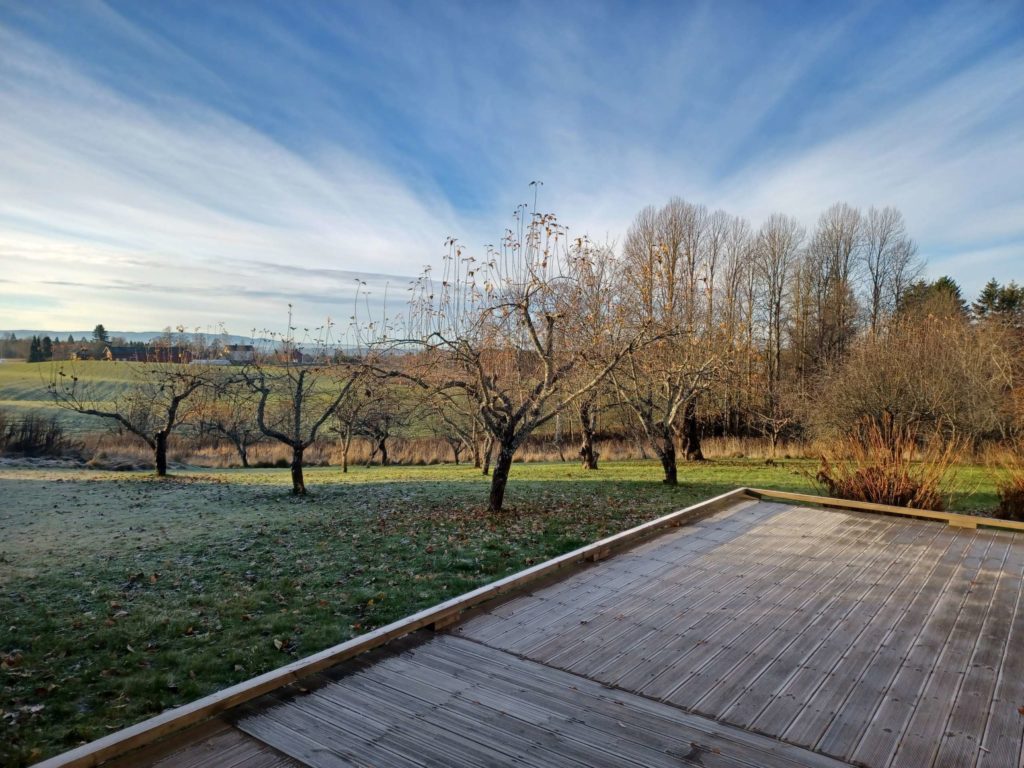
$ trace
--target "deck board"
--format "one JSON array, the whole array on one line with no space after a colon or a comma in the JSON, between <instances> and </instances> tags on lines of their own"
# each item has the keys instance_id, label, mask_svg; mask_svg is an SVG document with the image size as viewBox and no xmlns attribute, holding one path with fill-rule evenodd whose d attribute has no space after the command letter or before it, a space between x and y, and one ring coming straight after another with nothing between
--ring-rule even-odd
<instances>
[{"instance_id":1,"label":"deck board","mask_svg":"<svg viewBox=\"0 0 1024 768\"><path fill-rule=\"evenodd\" d=\"M815 766L838 768L843 764L774 740L736 729L564 672L455 636L441 633L414 645L407 642L346 664L321 677L311 693L277 697L251 706L236 724L242 731L313 767L354 763L350 740L361 741L361 751L372 746L386 748L388 759L415 760L424 765L482 765L695 766L734 768ZM348 754L342 754L338 744L347 744Z\"/></svg>"},{"instance_id":2,"label":"deck board","mask_svg":"<svg viewBox=\"0 0 1024 768\"><path fill-rule=\"evenodd\" d=\"M213 728L203 727L201 736L178 747L167 749L163 757L155 757L151 764L155 768L299 768L300 764L257 740L224 723L217 723ZM137 765L134 758L117 763L124 768Z\"/></svg>"},{"instance_id":3,"label":"deck board","mask_svg":"<svg viewBox=\"0 0 1024 768\"><path fill-rule=\"evenodd\" d=\"M703 715L850 762L875 767L906 765L1020 765L1024 739L1024 719L1016 709L1024 704L1024 654L1007 649L1024 647L1024 606L1021 602L1024 541L1018 532L955 528L917 519L770 504L753 508L745 529L742 515L732 515L718 533L716 515L703 521L706 531L687 535L678 569L652 571L651 581L680 579L679 590L641 591L640 582L615 582L614 594L520 622L509 637L497 630L477 636L477 616L453 629L461 636ZM676 532L667 532L630 553L671 563L676 556ZM600 564L586 579L589 590L601 589Z\"/></svg>"}]
</instances>

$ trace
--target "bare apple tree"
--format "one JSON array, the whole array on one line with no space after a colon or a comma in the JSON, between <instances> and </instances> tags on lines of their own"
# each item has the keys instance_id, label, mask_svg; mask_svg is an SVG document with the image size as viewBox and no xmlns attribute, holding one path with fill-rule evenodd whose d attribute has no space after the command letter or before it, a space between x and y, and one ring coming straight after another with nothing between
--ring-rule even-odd
<instances>
[{"instance_id":1,"label":"bare apple tree","mask_svg":"<svg viewBox=\"0 0 1024 768\"><path fill-rule=\"evenodd\" d=\"M427 271L415 285L406 327L392 346L408 352L382 373L402 377L427 390L469 400L497 448L489 495L489 509L500 512L515 453L527 438L600 384L622 357L639 342L640 333L627 336L613 319L618 307L606 301L594 301L586 293L593 287L592 274L603 270L611 249L597 248L582 238L571 241L554 215L532 211L521 205L515 213L515 224L481 262L465 254L457 242L449 239L443 274L439 282Z\"/></svg>"},{"instance_id":2,"label":"bare apple tree","mask_svg":"<svg viewBox=\"0 0 1024 768\"><path fill-rule=\"evenodd\" d=\"M254 393L256 400L256 422L264 435L291 448L290 465L293 495L306 495L303 469L305 452L316 440L320 430L352 393L364 370L364 361L354 358L343 357L331 344L330 323L318 330L316 336L308 345L297 341L289 321L289 332L277 341L275 348L262 354L240 374L240 378Z\"/></svg>"},{"instance_id":3,"label":"bare apple tree","mask_svg":"<svg viewBox=\"0 0 1024 768\"><path fill-rule=\"evenodd\" d=\"M137 436L153 451L156 474L162 477L168 474L168 444L171 434L199 410L199 394L209 386L208 371L195 365L124 363L113 363L109 366L130 366L130 375L124 390L112 396L98 388L106 383L83 379L77 375L73 365L54 367L47 389L57 406L67 410L112 421L128 432Z\"/></svg>"},{"instance_id":4,"label":"bare apple tree","mask_svg":"<svg viewBox=\"0 0 1024 768\"><path fill-rule=\"evenodd\" d=\"M713 324L708 307L710 261L706 235L709 221L706 209L675 198L660 210L650 206L637 215L625 241L619 293L627 326L644 330L650 343L629 347L625 360L611 369L611 379L621 401L661 462L666 485L677 484L677 442L681 443L687 459L701 459L695 412L697 399L708 390L720 373L723 362L712 332Z\"/></svg>"}]
</instances>

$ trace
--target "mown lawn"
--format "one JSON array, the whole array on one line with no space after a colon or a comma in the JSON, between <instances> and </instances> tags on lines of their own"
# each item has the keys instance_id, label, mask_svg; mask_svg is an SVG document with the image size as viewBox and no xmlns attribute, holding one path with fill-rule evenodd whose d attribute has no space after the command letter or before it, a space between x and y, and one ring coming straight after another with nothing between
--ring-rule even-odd
<instances>
[{"instance_id":1,"label":"mown lawn","mask_svg":"<svg viewBox=\"0 0 1024 768\"><path fill-rule=\"evenodd\" d=\"M355 468L345 476L336 468L309 469L310 498L289 497L287 470L231 470L184 472L162 481L146 473L108 473L79 470L0 469L0 764L21 766L336 643L590 541L740 485L813 491L811 461L782 461L775 467L754 460L722 460L682 468L679 488L663 487L654 462L609 463L596 473L559 463L515 465L505 514L485 513L486 481L470 466ZM991 480L980 467L960 471L955 509L983 510L995 504Z\"/></svg>"}]
</instances>

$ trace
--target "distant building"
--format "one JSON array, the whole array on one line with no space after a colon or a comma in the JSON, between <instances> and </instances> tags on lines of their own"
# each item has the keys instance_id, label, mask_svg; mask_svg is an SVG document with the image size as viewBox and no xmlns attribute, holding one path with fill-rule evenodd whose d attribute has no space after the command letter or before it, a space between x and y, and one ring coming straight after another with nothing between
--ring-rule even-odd
<instances>
[{"instance_id":1,"label":"distant building","mask_svg":"<svg viewBox=\"0 0 1024 768\"><path fill-rule=\"evenodd\" d=\"M102 355L102 359L110 361L145 362L147 358L147 349L142 346L106 346L103 351ZM76 359L89 359L87 358L77 357ZM78 354L83 350L79 350Z\"/></svg>"},{"instance_id":2,"label":"distant building","mask_svg":"<svg viewBox=\"0 0 1024 768\"><path fill-rule=\"evenodd\" d=\"M121 346L107 345L102 352L102 359L109 361L185 364L193 361L193 352L185 347L171 346L153 346L137 345ZM74 359L87 359L78 357Z\"/></svg>"},{"instance_id":3,"label":"distant building","mask_svg":"<svg viewBox=\"0 0 1024 768\"><path fill-rule=\"evenodd\" d=\"M223 356L233 364L246 364L254 362L255 358L255 349L254 345L242 344L225 344L223 350Z\"/></svg>"}]
</instances>

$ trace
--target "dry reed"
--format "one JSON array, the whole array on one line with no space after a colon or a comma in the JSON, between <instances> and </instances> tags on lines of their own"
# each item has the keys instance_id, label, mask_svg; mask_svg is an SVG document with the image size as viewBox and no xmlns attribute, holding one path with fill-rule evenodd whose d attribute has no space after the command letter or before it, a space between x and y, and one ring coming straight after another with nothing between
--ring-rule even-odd
<instances>
[{"instance_id":1,"label":"dry reed","mask_svg":"<svg viewBox=\"0 0 1024 768\"><path fill-rule=\"evenodd\" d=\"M832 456L822 454L820 468L815 478L832 497L923 509L942 510L947 506L949 494L945 489L950 479L952 467L960 461L964 453L962 442L953 439L943 440L935 438L923 443L914 427L897 425L890 419L880 424L873 420L864 420L852 434L837 443Z\"/></svg>"}]
</instances>

